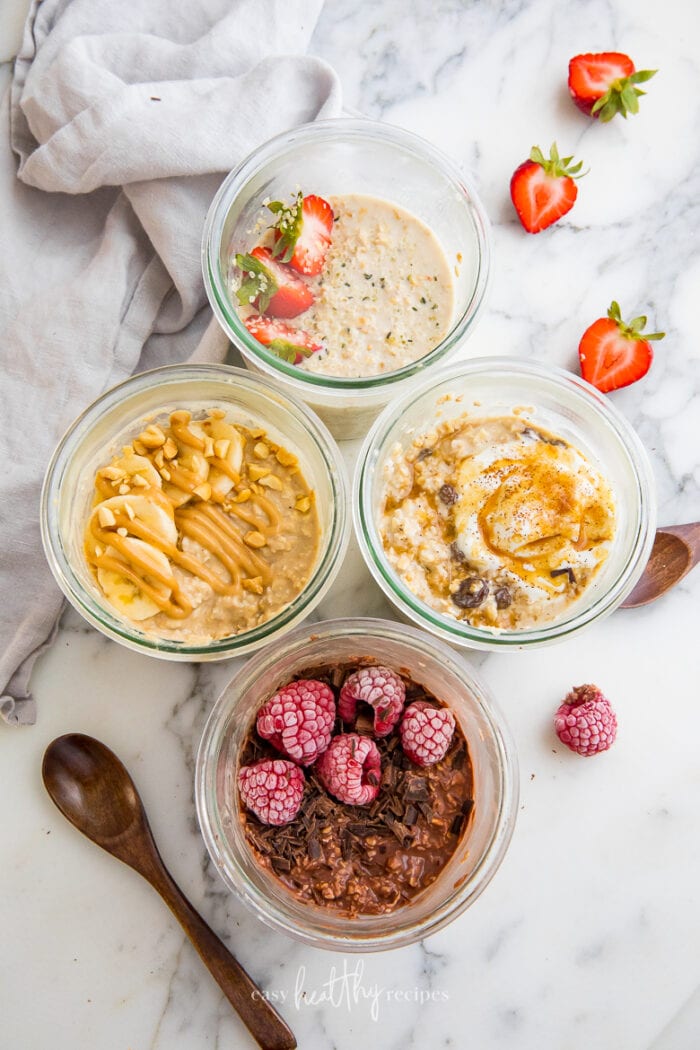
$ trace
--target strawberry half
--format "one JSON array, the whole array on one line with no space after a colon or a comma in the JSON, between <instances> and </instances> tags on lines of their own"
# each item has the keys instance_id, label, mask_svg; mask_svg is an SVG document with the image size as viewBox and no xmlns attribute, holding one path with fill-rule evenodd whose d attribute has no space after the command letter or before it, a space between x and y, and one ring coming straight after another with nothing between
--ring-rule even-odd
<instances>
[{"instance_id":1,"label":"strawberry half","mask_svg":"<svg viewBox=\"0 0 700 1050\"><path fill-rule=\"evenodd\" d=\"M331 235L334 219L332 208L327 201L316 195L302 196L301 191L293 205L279 201L268 204L268 208L278 216L275 223L276 237L273 253L281 262L289 264L295 271L307 276L315 276L321 272L331 241Z\"/></svg>"},{"instance_id":2,"label":"strawberry half","mask_svg":"<svg viewBox=\"0 0 700 1050\"><path fill-rule=\"evenodd\" d=\"M633 61L623 53L608 52L597 54L582 54L570 59L569 66L568 85L571 96L577 106L586 114L607 122L619 113L626 119L628 113L636 114L639 110L638 98L646 93L635 86L650 79L658 70L636 71Z\"/></svg>"},{"instance_id":3,"label":"strawberry half","mask_svg":"<svg viewBox=\"0 0 700 1050\"><path fill-rule=\"evenodd\" d=\"M268 248L256 247L247 255L236 255L236 263L243 273L243 280L237 292L237 297L241 305L253 305L261 312L275 317L292 318L307 310L314 302L315 298L310 288L288 267L276 261Z\"/></svg>"},{"instance_id":4,"label":"strawberry half","mask_svg":"<svg viewBox=\"0 0 700 1050\"><path fill-rule=\"evenodd\" d=\"M641 378L649 371L654 356L650 342L664 338L665 333L646 334L642 331L647 321L646 316L639 316L627 324L622 321L620 308L617 302L613 301L605 318L599 318L584 333L578 349L582 377L604 393L627 386Z\"/></svg>"},{"instance_id":5,"label":"strawberry half","mask_svg":"<svg viewBox=\"0 0 700 1050\"><path fill-rule=\"evenodd\" d=\"M578 177L583 162L571 166L572 157L560 158L554 142L550 152L550 159L546 160L539 146L531 148L530 159L518 167L511 178L510 187L511 198L522 225L529 233L537 233L553 224L572 208L577 196L577 188L573 178Z\"/></svg>"},{"instance_id":6,"label":"strawberry half","mask_svg":"<svg viewBox=\"0 0 700 1050\"><path fill-rule=\"evenodd\" d=\"M246 318L244 322L248 330L255 339L275 353L282 359L293 364L298 364L306 357L324 348L320 344L315 343L308 333L279 321L257 315Z\"/></svg>"}]
</instances>

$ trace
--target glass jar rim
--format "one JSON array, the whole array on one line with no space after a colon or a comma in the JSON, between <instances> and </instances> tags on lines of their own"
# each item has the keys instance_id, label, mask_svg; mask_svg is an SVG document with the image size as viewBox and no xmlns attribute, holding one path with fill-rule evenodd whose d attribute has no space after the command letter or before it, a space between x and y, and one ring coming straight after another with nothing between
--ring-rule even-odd
<instances>
[{"instance_id":1,"label":"glass jar rim","mask_svg":"<svg viewBox=\"0 0 700 1050\"><path fill-rule=\"evenodd\" d=\"M585 380L557 366L505 356L476 358L436 371L425 384L387 406L374 423L359 452L353 487L353 519L358 545L372 576L389 599L408 616L414 617L436 636L458 645L487 651L516 649L551 644L614 611L633 588L648 558L655 535L654 475L648 455L638 436L627 419L607 398ZM542 626L509 631L474 627L463 621L441 614L417 597L393 570L386 559L371 509L371 487L375 470L380 468L389 443L395 437L403 414L419 401L430 398L441 385L470 375L505 380L519 377L539 379L554 388L565 389L600 417L626 454L636 486L637 527L624 562L611 586L591 603L574 612L573 616L560 618Z\"/></svg>"},{"instance_id":2,"label":"glass jar rim","mask_svg":"<svg viewBox=\"0 0 700 1050\"><path fill-rule=\"evenodd\" d=\"M227 364L169 364L131 376L104 392L73 420L58 443L47 468L42 488L40 506L40 528L45 555L57 583L72 605L98 630L130 648L161 658L188 661L201 657L222 659L246 653L264 643L311 611L339 571L349 541L350 525L348 510L349 484L345 465L337 445L327 429L309 407L287 392L279 390L270 379ZM146 391L168 383L190 383L199 380L222 382L227 386L242 385L276 402L287 412L303 419L306 432L320 455L333 495L328 537L323 554L302 591L275 616L250 630L205 644L191 645L146 635L134 630L107 609L82 585L64 548L58 517L59 508L58 487L72 457L104 414Z\"/></svg>"},{"instance_id":3,"label":"glass jar rim","mask_svg":"<svg viewBox=\"0 0 700 1050\"><path fill-rule=\"evenodd\" d=\"M224 180L213 200L206 217L202 241L202 268L205 287L210 305L220 325L238 350L268 375L281 375L293 383L296 392L303 396L322 392L329 396L340 396L362 391L367 393L392 387L396 390L444 358L464 341L481 314L490 280L492 243L490 224L485 209L470 181L449 158L425 139L401 128L366 118L344 117L311 122L279 134L251 152ZM447 177L468 206L476 235L478 248L477 274L470 298L460 317L438 346L418 360L393 371L374 376L349 378L305 371L279 358L251 336L232 305L221 276L218 260L223 224L234 200L252 177L286 148L323 135L344 135L357 138L380 138L420 154Z\"/></svg>"},{"instance_id":4,"label":"glass jar rim","mask_svg":"<svg viewBox=\"0 0 700 1050\"><path fill-rule=\"evenodd\" d=\"M268 925L316 947L348 951L376 951L400 947L437 932L458 916L480 896L498 870L512 838L518 810L519 780L517 752L507 721L489 689L474 670L443 642L414 626L378 618L362 617L345 617L300 626L252 656L223 689L210 713L201 738L196 759L195 800L200 828L207 848L224 883ZM476 868L464 882L454 887L450 897L426 918L416 924L404 923L397 930L366 935L362 930L362 919L334 919L329 933L312 924L303 929L284 906L269 901L263 890L253 884L230 849L224 847L207 799L215 796L214 787L221 740L217 738L237 705L268 666L272 666L286 655L301 650L311 640L340 637L392 639L439 659L444 667L466 686L471 700L484 715L493 735L499 757L499 806L488 843ZM401 918L401 908L386 917Z\"/></svg>"}]
</instances>

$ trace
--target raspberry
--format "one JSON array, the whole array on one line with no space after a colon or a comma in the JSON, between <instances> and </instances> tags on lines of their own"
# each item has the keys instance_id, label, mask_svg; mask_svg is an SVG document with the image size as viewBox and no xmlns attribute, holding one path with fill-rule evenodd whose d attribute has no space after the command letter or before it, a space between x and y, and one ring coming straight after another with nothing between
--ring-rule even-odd
<instances>
[{"instance_id":1,"label":"raspberry","mask_svg":"<svg viewBox=\"0 0 700 1050\"><path fill-rule=\"evenodd\" d=\"M401 678L391 669L381 666L371 666L360 669L349 676L344 683L340 691L338 705L339 714L344 722L354 723L356 716L358 703L362 701L374 708L374 732L377 737L387 736L399 720L405 701L405 686Z\"/></svg>"},{"instance_id":2,"label":"raspberry","mask_svg":"<svg viewBox=\"0 0 700 1050\"><path fill-rule=\"evenodd\" d=\"M617 733L617 719L609 701L595 685L587 684L573 688L557 711L554 720L555 729L559 739L571 749L581 755L590 756L606 750L613 744Z\"/></svg>"},{"instance_id":3,"label":"raspberry","mask_svg":"<svg viewBox=\"0 0 700 1050\"><path fill-rule=\"evenodd\" d=\"M292 762L280 759L268 759L241 768L238 775L238 786L241 798L245 806L255 814L263 824L280 826L291 822L298 815L304 791L305 781L303 771Z\"/></svg>"},{"instance_id":4,"label":"raspberry","mask_svg":"<svg viewBox=\"0 0 700 1050\"><path fill-rule=\"evenodd\" d=\"M326 685L316 680L298 680L282 688L259 710L257 718L257 730L259 735L288 757L302 765L311 765L326 749L330 741L336 711L333 691Z\"/></svg>"},{"instance_id":5,"label":"raspberry","mask_svg":"<svg viewBox=\"0 0 700 1050\"><path fill-rule=\"evenodd\" d=\"M407 708L400 726L400 734L403 751L415 764L424 767L434 764L444 757L450 745L455 729L455 718L451 711L446 708L437 708L424 701L416 701Z\"/></svg>"},{"instance_id":6,"label":"raspberry","mask_svg":"<svg viewBox=\"0 0 700 1050\"><path fill-rule=\"evenodd\" d=\"M316 765L315 769L319 779L327 791L342 802L352 805L369 805L378 795L381 778L381 758L376 744L371 738L357 734L340 734L335 737Z\"/></svg>"}]
</instances>

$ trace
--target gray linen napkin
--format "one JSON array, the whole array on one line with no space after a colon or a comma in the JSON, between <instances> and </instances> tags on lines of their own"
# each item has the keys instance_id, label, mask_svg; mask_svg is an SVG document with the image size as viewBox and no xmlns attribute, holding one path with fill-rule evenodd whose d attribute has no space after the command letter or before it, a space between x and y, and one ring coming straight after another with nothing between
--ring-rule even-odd
<instances>
[{"instance_id":1,"label":"gray linen napkin","mask_svg":"<svg viewBox=\"0 0 700 1050\"><path fill-rule=\"evenodd\" d=\"M302 122L340 114L340 88L334 72L319 59L303 57L323 0L202 0L189 4L160 0L34 0L9 91L4 93L0 115L0 376L1 387L0 440L0 717L10 724L30 724L36 718L27 683L33 662L50 637L62 603L41 551L38 520L39 491L46 464L62 431L101 391L135 371L196 356L198 360L222 359L226 346L206 306L200 271L200 240L206 209L223 176L262 140Z\"/></svg>"}]
</instances>

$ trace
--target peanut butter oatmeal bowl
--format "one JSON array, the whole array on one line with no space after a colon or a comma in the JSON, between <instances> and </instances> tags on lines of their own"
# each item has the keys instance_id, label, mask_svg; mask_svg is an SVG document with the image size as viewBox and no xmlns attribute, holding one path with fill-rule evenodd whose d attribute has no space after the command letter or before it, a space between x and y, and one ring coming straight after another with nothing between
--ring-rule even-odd
<instances>
[{"instance_id":1,"label":"peanut butter oatmeal bowl","mask_svg":"<svg viewBox=\"0 0 700 1050\"><path fill-rule=\"evenodd\" d=\"M517 759L507 726L484 685L463 660L442 643L411 627L381 620L352 618L328 621L298 628L254 656L227 686L210 715L198 750L195 791L199 822L211 858L224 883L267 924L316 947L342 951L384 950L412 943L444 927L476 900L498 869L510 841L517 813L518 785Z\"/></svg>"},{"instance_id":2,"label":"peanut butter oatmeal bowl","mask_svg":"<svg viewBox=\"0 0 700 1050\"><path fill-rule=\"evenodd\" d=\"M615 610L633 588L646 563L655 534L654 479L646 453L631 426L606 398L580 378L554 367L506 358L483 358L437 373L419 393L411 393L384 411L360 452L353 502L355 526L363 556L376 581L403 617L456 644L481 649L513 649L546 644L567 637Z\"/></svg>"},{"instance_id":3,"label":"peanut butter oatmeal bowl","mask_svg":"<svg viewBox=\"0 0 700 1050\"><path fill-rule=\"evenodd\" d=\"M224 181L209 210L202 248L205 286L213 312L251 370L275 378L280 387L310 404L338 438L361 437L386 402L414 386L418 377L450 357L473 330L484 303L490 264L490 234L487 216L473 188L449 160L422 139L403 130L369 120L339 119L308 124L272 139L251 154Z\"/></svg>"},{"instance_id":4,"label":"peanut butter oatmeal bowl","mask_svg":"<svg viewBox=\"0 0 700 1050\"><path fill-rule=\"evenodd\" d=\"M347 483L339 450L325 428L307 408L275 390L270 381L227 366L190 365L162 368L136 376L105 393L73 423L57 448L46 475L42 497L42 537L49 564L64 594L92 625L128 647L167 659L207 661L250 652L290 629L315 607L339 571L348 540Z\"/></svg>"}]
</instances>

